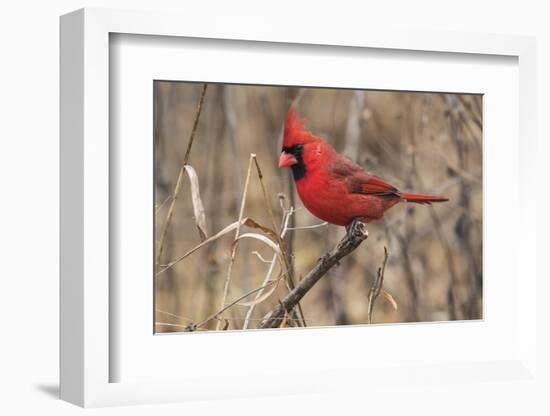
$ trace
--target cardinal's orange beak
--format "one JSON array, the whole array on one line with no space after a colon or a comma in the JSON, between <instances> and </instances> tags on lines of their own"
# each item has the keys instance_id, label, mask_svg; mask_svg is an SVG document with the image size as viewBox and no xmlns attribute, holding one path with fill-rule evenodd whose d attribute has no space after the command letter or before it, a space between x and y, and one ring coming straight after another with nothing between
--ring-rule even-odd
<instances>
[{"instance_id":1,"label":"cardinal's orange beak","mask_svg":"<svg viewBox=\"0 0 550 416\"><path fill-rule=\"evenodd\" d=\"M290 167L298 163L297 159L291 154L283 151L280 156L279 163L279 167L281 168L286 167Z\"/></svg>"}]
</instances>

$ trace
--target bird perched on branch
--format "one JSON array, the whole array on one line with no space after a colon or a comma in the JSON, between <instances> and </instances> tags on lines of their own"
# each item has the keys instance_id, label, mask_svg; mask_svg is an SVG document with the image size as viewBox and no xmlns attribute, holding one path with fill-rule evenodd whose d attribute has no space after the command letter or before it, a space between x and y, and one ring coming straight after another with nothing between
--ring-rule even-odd
<instances>
[{"instance_id":1,"label":"bird perched on branch","mask_svg":"<svg viewBox=\"0 0 550 416\"><path fill-rule=\"evenodd\" d=\"M279 161L279 168L291 167L298 194L305 207L315 216L329 223L348 227L355 221L366 223L382 218L386 210L401 202L409 202L423 204L448 201L448 198L425 194L405 193L378 177L367 172L361 167L339 153L325 141L304 129L305 120L298 120L295 108L290 108L285 121L283 146Z\"/></svg>"}]
</instances>

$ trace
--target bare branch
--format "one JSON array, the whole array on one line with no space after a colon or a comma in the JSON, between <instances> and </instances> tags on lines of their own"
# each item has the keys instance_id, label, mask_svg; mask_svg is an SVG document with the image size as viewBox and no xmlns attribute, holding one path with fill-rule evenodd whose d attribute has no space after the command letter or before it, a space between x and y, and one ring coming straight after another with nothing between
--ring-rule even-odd
<instances>
[{"instance_id":1,"label":"bare branch","mask_svg":"<svg viewBox=\"0 0 550 416\"><path fill-rule=\"evenodd\" d=\"M349 231L333 250L327 253L320 259L316 265L281 302L277 307L264 316L258 327L261 328L274 328L279 326L285 314L292 310L298 303L327 272L343 258L353 251L368 237L368 233L364 224L355 220L350 227Z\"/></svg>"}]
</instances>

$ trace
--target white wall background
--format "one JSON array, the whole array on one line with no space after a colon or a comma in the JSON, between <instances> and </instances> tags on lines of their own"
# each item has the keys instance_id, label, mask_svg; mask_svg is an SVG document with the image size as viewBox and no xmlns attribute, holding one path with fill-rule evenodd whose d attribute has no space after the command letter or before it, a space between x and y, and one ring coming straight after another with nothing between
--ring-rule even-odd
<instances>
[{"instance_id":1,"label":"white wall background","mask_svg":"<svg viewBox=\"0 0 550 416\"><path fill-rule=\"evenodd\" d=\"M326 25L327 31L338 30L338 25L354 25L361 27L369 24L450 30L531 35L537 36L539 168L538 180L540 192L538 208L540 249L549 240L542 230L549 230L547 217L549 185L548 164L550 129L546 120L550 110L550 43L549 16L544 1L482 1L477 0L431 1L350 1L304 2L290 1L252 2L236 1L222 2L130 0L46 1L12 0L3 2L0 12L0 174L2 197L0 208L0 302L2 341L0 345L0 413L6 415L29 414L76 414L83 410L56 399L58 376L58 95L59 77L58 16L83 6L186 11L191 19L206 19L213 13L222 13L230 18L236 14L280 21L282 29L287 25ZM109 415L162 413L167 414L259 414L265 415L296 414L305 411L321 414L367 414L374 398L365 393L365 398L351 397L343 393L333 395L243 400L93 410L95 414ZM409 414L548 414L550 405L543 399L543 391L528 392L529 401L522 395L516 395L514 387L501 383L499 400L483 401L483 395L472 388L461 388L461 398L437 385L428 393L413 390L410 397L426 394L425 404L420 408L409 407ZM543 303L550 293L548 282L538 287L541 316L538 333L545 338L541 360L548 376L548 330L549 307ZM392 414L396 403L407 402L407 397L400 397L384 405L387 414ZM539 275L549 268L540 262ZM513 239L514 218L510 225Z\"/></svg>"}]
</instances>

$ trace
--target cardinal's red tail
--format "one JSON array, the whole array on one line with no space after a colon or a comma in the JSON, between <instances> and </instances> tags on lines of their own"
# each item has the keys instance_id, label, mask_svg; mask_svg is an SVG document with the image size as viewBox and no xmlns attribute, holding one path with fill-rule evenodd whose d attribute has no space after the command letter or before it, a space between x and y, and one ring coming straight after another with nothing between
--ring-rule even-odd
<instances>
[{"instance_id":1,"label":"cardinal's red tail","mask_svg":"<svg viewBox=\"0 0 550 416\"><path fill-rule=\"evenodd\" d=\"M434 202L444 202L448 201L448 198L437 196L424 194L404 193L399 193L399 196L408 202L418 203L423 204L430 204Z\"/></svg>"}]
</instances>

